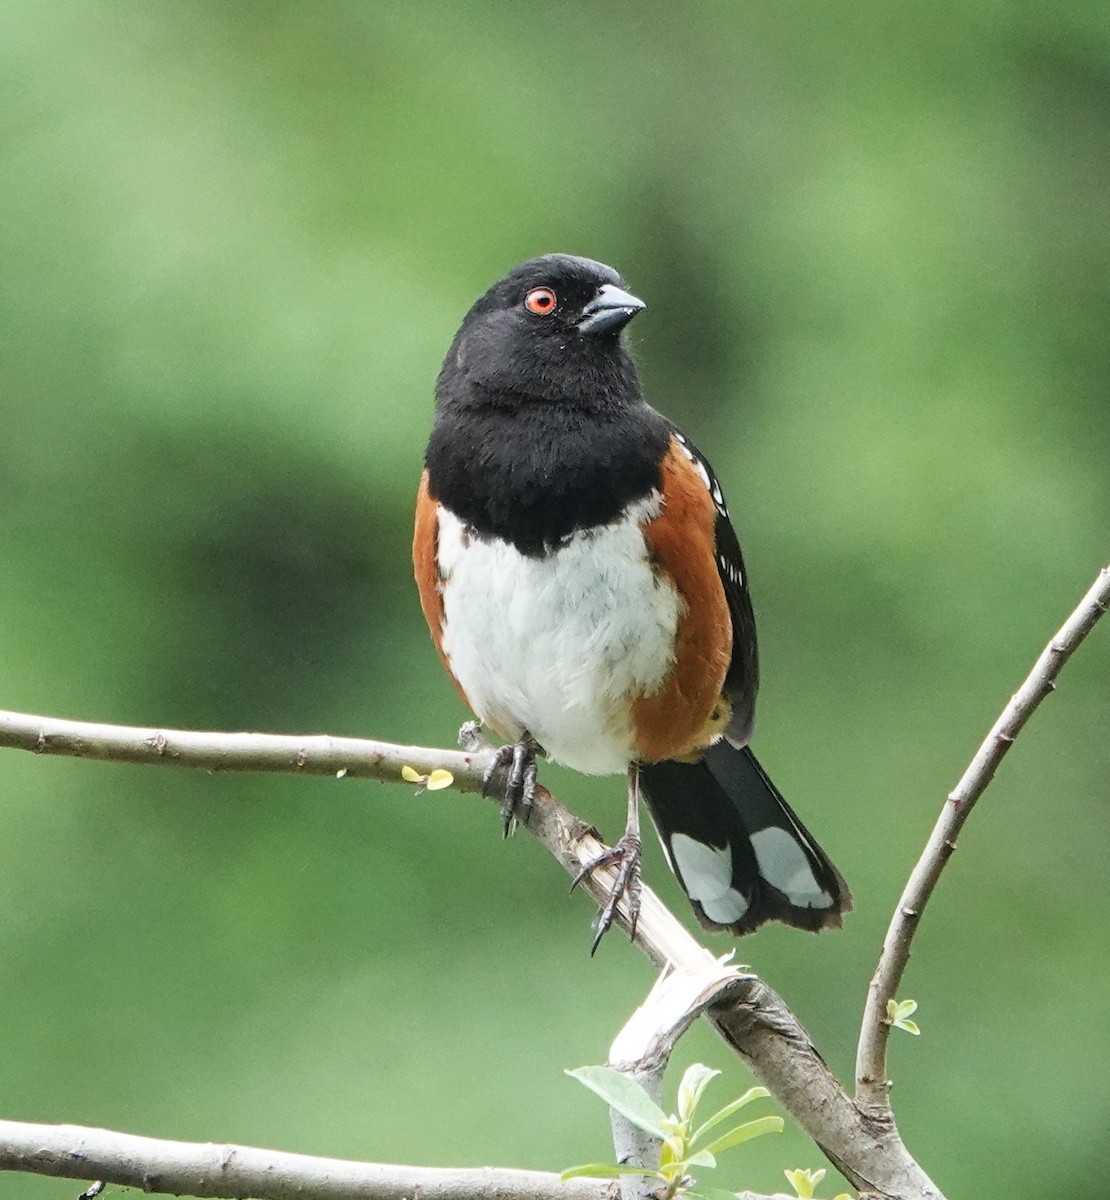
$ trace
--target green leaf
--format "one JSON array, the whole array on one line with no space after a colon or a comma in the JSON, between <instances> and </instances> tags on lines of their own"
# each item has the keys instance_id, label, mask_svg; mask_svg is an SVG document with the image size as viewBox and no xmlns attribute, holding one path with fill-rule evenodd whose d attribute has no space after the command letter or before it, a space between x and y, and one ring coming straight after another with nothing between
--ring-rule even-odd
<instances>
[{"instance_id":1,"label":"green leaf","mask_svg":"<svg viewBox=\"0 0 1110 1200\"><path fill-rule=\"evenodd\" d=\"M807 1170L809 1169L784 1170L784 1175L793 1188L799 1200L812 1200L816 1187L824 1178L826 1174L826 1169Z\"/></svg>"},{"instance_id":2,"label":"green leaf","mask_svg":"<svg viewBox=\"0 0 1110 1200\"><path fill-rule=\"evenodd\" d=\"M769 1097L769 1091L763 1087L753 1087L736 1100L714 1113L696 1132L691 1139L691 1143L696 1143L710 1130L731 1116L741 1108L755 1100Z\"/></svg>"},{"instance_id":3,"label":"green leaf","mask_svg":"<svg viewBox=\"0 0 1110 1200\"><path fill-rule=\"evenodd\" d=\"M707 1149L702 1149L689 1156L685 1161L685 1167L701 1166L712 1168L716 1168L716 1160L713 1154Z\"/></svg>"},{"instance_id":4,"label":"green leaf","mask_svg":"<svg viewBox=\"0 0 1110 1200\"><path fill-rule=\"evenodd\" d=\"M712 1069L700 1063L694 1063L685 1072L678 1088L678 1116L684 1122L691 1122L697 1106L706 1087L713 1078L720 1074L719 1070Z\"/></svg>"},{"instance_id":5,"label":"green leaf","mask_svg":"<svg viewBox=\"0 0 1110 1200\"><path fill-rule=\"evenodd\" d=\"M781 1133L784 1128L783 1118L776 1116L766 1116L736 1127L705 1148L712 1153L717 1153L767 1133Z\"/></svg>"},{"instance_id":6,"label":"green leaf","mask_svg":"<svg viewBox=\"0 0 1110 1200\"><path fill-rule=\"evenodd\" d=\"M575 1079L594 1092L612 1108L619 1112L640 1129L661 1140L666 1139L667 1133L663 1126L667 1119L666 1115L637 1082L611 1067L597 1065L568 1070L566 1074Z\"/></svg>"},{"instance_id":7,"label":"green leaf","mask_svg":"<svg viewBox=\"0 0 1110 1200\"><path fill-rule=\"evenodd\" d=\"M623 1165L613 1164L596 1163L582 1165L566 1169L560 1175L560 1180L567 1180L580 1177L614 1178L624 1175L637 1175L657 1177L663 1178L660 1172Z\"/></svg>"},{"instance_id":8,"label":"green leaf","mask_svg":"<svg viewBox=\"0 0 1110 1200\"><path fill-rule=\"evenodd\" d=\"M914 1021L908 1019L919 1007L916 1001L909 999L900 1002L890 998L887 1003L887 1013L886 1022L896 1028L899 1028L915 1036L920 1035L920 1029Z\"/></svg>"},{"instance_id":9,"label":"green leaf","mask_svg":"<svg viewBox=\"0 0 1110 1200\"><path fill-rule=\"evenodd\" d=\"M662 1142L660 1167L669 1167L673 1164L685 1162L688 1149L685 1139L676 1135L670 1135Z\"/></svg>"},{"instance_id":10,"label":"green leaf","mask_svg":"<svg viewBox=\"0 0 1110 1200\"><path fill-rule=\"evenodd\" d=\"M668 1186L668 1190L673 1194L683 1179L687 1177L687 1163L683 1160L672 1164L668 1167L661 1170L661 1174L665 1180Z\"/></svg>"}]
</instances>

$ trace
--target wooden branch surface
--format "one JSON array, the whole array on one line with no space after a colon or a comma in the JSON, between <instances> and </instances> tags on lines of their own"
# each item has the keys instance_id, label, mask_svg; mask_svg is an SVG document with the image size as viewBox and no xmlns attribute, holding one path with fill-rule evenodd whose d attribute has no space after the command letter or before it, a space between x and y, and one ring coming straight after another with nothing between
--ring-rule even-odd
<instances>
[{"instance_id":1,"label":"wooden branch surface","mask_svg":"<svg viewBox=\"0 0 1110 1200\"><path fill-rule=\"evenodd\" d=\"M856 1067L856 1094L858 1102L877 1117L890 1112L887 1074L887 1046L891 1026L887 1018L888 1001L894 1000L910 955L911 943L929 899L946 864L955 849L957 835L1022 728L1045 697L1055 688L1055 681L1065 663L1110 606L1110 566L1103 569L1073 612L1041 653L1021 686L1009 701L946 802L926 846L912 872L891 919L874 976L870 983L861 1028Z\"/></svg>"},{"instance_id":2,"label":"wooden branch surface","mask_svg":"<svg viewBox=\"0 0 1110 1200\"><path fill-rule=\"evenodd\" d=\"M582 1178L563 1181L554 1173L496 1168L447 1169L364 1163L224 1144L176 1142L72 1125L35 1124L0 1120L0 1170L24 1172L85 1182L93 1179L146 1192L230 1200L399 1200L416 1196L421 1200L616 1200L618 1189L616 1181ZM740 1192L737 1200L790 1200L786 1196Z\"/></svg>"},{"instance_id":3,"label":"wooden branch surface","mask_svg":"<svg viewBox=\"0 0 1110 1200\"><path fill-rule=\"evenodd\" d=\"M609 1181L582 1179L563 1181L554 1173L489 1168L447 1169L366 1163L296 1154L242 1146L169 1141L71 1125L43 1125L0 1120L0 1170L19 1171L85 1181L99 1180L151 1192L207 1198L275 1200L389 1200L418 1195L424 1200L610 1200L618 1190Z\"/></svg>"}]
</instances>

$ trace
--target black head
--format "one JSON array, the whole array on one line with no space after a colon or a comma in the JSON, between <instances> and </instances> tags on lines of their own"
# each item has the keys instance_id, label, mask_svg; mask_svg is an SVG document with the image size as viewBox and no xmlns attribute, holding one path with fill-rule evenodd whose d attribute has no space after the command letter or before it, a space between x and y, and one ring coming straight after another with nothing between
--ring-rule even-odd
<instances>
[{"instance_id":1,"label":"black head","mask_svg":"<svg viewBox=\"0 0 1110 1200\"><path fill-rule=\"evenodd\" d=\"M492 287L472 306L455 338L441 373L437 394L441 405L523 404L532 401L560 402L590 407L639 398L635 366L620 340L621 329L646 305L628 292L617 271L593 260L556 253L524 262Z\"/></svg>"},{"instance_id":2,"label":"black head","mask_svg":"<svg viewBox=\"0 0 1110 1200\"><path fill-rule=\"evenodd\" d=\"M479 536L501 538L526 555L542 555L574 532L615 520L630 501L646 496L660 484L660 465L670 439L670 425L643 401L634 365L621 340L621 329L645 305L626 291L618 273L597 261L557 254L531 260L515 268L473 305L456 336L436 384L437 414L425 459L430 493Z\"/></svg>"}]
</instances>

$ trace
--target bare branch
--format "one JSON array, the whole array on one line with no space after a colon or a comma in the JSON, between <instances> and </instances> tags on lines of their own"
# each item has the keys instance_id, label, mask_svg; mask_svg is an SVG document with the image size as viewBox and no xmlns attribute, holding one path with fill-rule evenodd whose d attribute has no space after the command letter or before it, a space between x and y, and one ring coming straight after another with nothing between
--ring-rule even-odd
<instances>
[{"instance_id":1,"label":"bare branch","mask_svg":"<svg viewBox=\"0 0 1110 1200\"><path fill-rule=\"evenodd\" d=\"M84 1181L95 1176L99 1181L155 1193L236 1200L403 1200L406 1196L427 1200L617 1200L617 1183L607 1180L580 1178L563 1181L553 1173L491 1168L459 1169L422 1168L313 1157L242 1146L176 1142L72 1125L53 1125L0 1121L0 1169ZM786 1196L740 1192L737 1200L790 1200Z\"/></svg>"},{"instance_id":2,"label":"bare branch","mask_svg":"<svg viewBox=\"0 0 1110 1200\"><path fill-rule=\"evenodd\" d=\"M0 1170L19 1171L78 1180L95 1179L152 1192L208 1198L283 1200L388 1200L417 1195L426 1200L612 1200L617 1188L607 1181L584 1179L560 1181L558 1174L493 1168L447 1169L378 1164L314 1157L243 1146L176 1142L69 1125L45 1125L0 1120Z\"/></svg>"},{"instance_id":3,"label":"bare branch","mask_svg":"<svg viewBox=\"0 0 1110 1200\"><path fill-rule=\"evenodd\" d=\"M324 735L278 735L254 733L201 732L95 724L13 712L0 712L0 745L39 753L128 763L201 769L217 772L256 772L370 778L385 782L402 782L401 769L407 765L423 775L442 767L452 772L459 791L479 791L483 772L492 759L485 746L474 752L435 749Z\"/></svg>"},{"instance_id":4,"label":"bare branch","mask_svg":"<svg viewBox=\"0 0 1110 1200\"><path fill-rule=\"evenodd\" d=\"M890 1112L886 1049L891 1026L887 1018L888 1002L895 998L910 954L911 943L926 905L946 863L956 847L956 838L967 816L993 778L997 768L1030 716L1054 687L1059 671L1110 605L1110 567L1104 568L1075 610L1045 648L1024 681L1000 715L943 808L925 848L911 874L892 917L868 992L857 1055L856 1077L857 1101L876 1116Z\"/></svg>"}]
</instances>

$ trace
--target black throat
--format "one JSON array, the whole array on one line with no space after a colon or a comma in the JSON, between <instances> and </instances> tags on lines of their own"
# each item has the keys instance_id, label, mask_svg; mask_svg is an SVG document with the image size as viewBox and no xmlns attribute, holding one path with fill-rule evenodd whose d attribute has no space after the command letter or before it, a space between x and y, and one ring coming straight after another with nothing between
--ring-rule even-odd
<instances>
[{"instance_id":1,"label":"black throat","mask_svg":"<svg viewBox=\"0 0 1110 1200\"><path fill-rule=\"evenodd\" d=\"M441 404L426 455L430 493L480 536L501 538L525 555L540 556L559 546L574 532L615 521L629 503L645 496L660 485L660 465L669 441L669 426L661 416L640 400L594 407L532 399L511 403L507 397L491 397L491 403Z\"/></svg>"}]
</instances>

